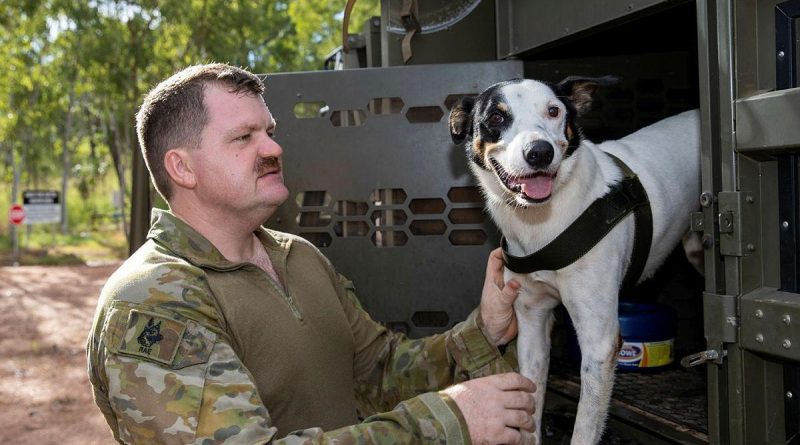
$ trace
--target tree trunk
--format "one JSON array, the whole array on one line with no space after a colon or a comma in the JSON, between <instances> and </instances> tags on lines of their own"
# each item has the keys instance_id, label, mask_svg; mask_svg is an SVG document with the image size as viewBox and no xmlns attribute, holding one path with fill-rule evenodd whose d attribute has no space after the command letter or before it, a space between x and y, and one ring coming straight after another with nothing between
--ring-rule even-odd
<instances>
[{"instance_id":1,"label":"tree trunk","mask_svg":"<svg viewBox=\"0 0 800 445\"><path fill-rule=\"evenodd\" d=\"M68 233L67 195L69 174L71 169L70 160L70 154L69 145L71 136L73 120L73 106L75 98L75 76L73 76L73 81L70 88L66 119L63 133L62 154L62 170L61 193L61 215L62 219L61 226L61 231L64 236Z\"/></svg>"},{"instance_id":2,"label":"tree trunk","mask_svg":"<svg viewBox=\"0 0 800 445\"><path fill-rule=\"evenodd\" d=\"M125 172L126 172L124 157L122 151L123 144L120 138L114 111L109 110L105 113L109 121L103 121L107 143L109 146L111 154L118 180L121 209L121 217L123 225L123 230L127 240L129 243L129 227L126 209L126 193L127 189Z\"/></svg>"}]
</instances>

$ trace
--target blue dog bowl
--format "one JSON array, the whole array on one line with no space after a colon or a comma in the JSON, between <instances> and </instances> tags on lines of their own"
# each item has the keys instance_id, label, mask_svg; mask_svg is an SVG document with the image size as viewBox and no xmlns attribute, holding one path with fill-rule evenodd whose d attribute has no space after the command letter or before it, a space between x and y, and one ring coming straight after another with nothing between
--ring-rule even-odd
<instances>
[{"instance_id":1,"label":"blue dog bowl","mask_svg":"<svg viewBox=\"0 0 800 445\"><path fill-rule=\"evenodd\" d=\"M623 344L618 355L618 371L633 371L656 370L671 364L674 360L674 342L677 325L677 316L674 309L666 305L657 303L639 303L619 302L619 321Z\"/></svg>"},{"instance_id":2,"label":"blue dog bowl","mask_svg":"<svg viewBox=\"0 0 800 445\"><path fill-rule=\"evenodd\" d=\"M618 354L617 370L624 372L647 372L660 370L674 362L674 342L677 326L677 314L671 307L660 303L643 303L619 302L618 313L620 328L623 344ZM580 363L580 352L573 327L570 331L570 337L568 341L569 357L576 363ZM572 327L571 319L567 322Z\"/></svg>"}]
</instances>

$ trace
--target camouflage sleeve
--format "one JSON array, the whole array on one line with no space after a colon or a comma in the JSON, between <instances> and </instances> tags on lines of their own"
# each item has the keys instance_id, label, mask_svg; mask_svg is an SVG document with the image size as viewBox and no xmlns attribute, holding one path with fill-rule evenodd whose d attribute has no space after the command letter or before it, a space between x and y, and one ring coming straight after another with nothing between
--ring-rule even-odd
<instances>
[{"instance_id":1,"label":"camouflage sleeve","mask_svg":"<svg viewBox=\"0 0 800 445\"><path fill-rule=\"evenodd\" d=\"M371 319L361 306L356 296L353 284L340 275L343 303L353 331L357 347L355 361L359 409L362 416L388 409L402 401L470 379L503 372L511 372L516 365L515 348L508 348L505 355L488 340L482 329L479 309L475 310L468 318L445 333L418 339L408 339L405 335L393 332Z\"/></svg>"},{"instance_id":2,"label":"camouflage sleeve","mask_svg":"<svg viewBox=\"0 0 800 445\"><path fill-rule=\"evenodd\" d=\"M192 443L215 444L227 443L234 444L265 443L276 433L270 426L269 417L248 372L227 342L218 334L198 323L169 310L123 302L115 302L110 309L103 335L105 350L103 366L107 381L108 402L116 421L115 435L121 442L138 444L151 443L176 444Z\"/></svg>"}]
</instances>

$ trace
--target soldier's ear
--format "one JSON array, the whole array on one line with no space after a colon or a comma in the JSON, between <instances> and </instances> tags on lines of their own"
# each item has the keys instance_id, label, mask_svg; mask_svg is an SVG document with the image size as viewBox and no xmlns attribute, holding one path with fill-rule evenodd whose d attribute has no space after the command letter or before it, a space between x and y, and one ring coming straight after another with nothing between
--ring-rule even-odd
<instances>
[{"instance_id":1,"label":"soldier's ear","mask_svg":"<svg viewBox=\"0 0 800 445\"><path fill-rule=\"evenodd\" d=\"M449 125L451 137L454 143L458 145L461 144L472 131L472 112L475 102L475 97L467 96L460 101L460 103L453 107L449 117Z\"/></svg>"},{"instance_id":2,"label":"soldier's ear","mask_svg":"<svg viewBox=\"0 0 800 445\"><path fill-rule=\"evenodd\" d=\"M164 157L164 166L167 173L171 179L177 186L189 189L193 189L196 185L197 181L193 169L192 160L189 149L181 147L168 150Z\"/></svg>"}]
</instances>

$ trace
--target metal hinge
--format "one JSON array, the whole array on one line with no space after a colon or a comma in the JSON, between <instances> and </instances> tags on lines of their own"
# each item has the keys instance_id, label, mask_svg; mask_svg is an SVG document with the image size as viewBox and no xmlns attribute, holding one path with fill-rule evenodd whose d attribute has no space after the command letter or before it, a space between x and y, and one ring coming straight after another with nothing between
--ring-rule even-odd
<instances>
[{"instance_id":1,"label":"metal hinge","mask_svg":"<svg viewBox=\"0 0 800 445\"><path fill-rule=\"evenodd\" d=\"M740 257L753 253L756 249L757 236L753 236L752 232L758 229L757 222L753 220L758 210L750 207L755 203L754 194L746 192L719 192L718 197L719 211L718 218L720 255Z\"/></svg>"}]
</instances>

